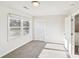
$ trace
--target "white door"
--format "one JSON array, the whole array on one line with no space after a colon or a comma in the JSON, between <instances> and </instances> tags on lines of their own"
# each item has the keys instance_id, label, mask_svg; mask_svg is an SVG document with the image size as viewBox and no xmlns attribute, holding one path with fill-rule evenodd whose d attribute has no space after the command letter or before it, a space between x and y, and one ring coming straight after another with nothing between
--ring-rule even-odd
<instances>
[{"instance_id":1,"label":"white door","mask_svg":"<svg viewBox=\"0 0 79 59\"><path fill-rule=\"evenodd\" d=\"M69 42L71 38L71 21L70 17L67 17L65 20L65 47L68 51L69 47Z\"/></svg>"},{"instance_id":2,"label":"white door","mask_svg":"<svg viewBox=\"0 0 79 59\"><path fill-rule=\"evenodd\" d=\"M65 42L65 47L68 51L70 55L74 53L74 34L75 36L74 31L74 18L73 18L70 16L66 18L65 21L65 40L64 38Z\"/></svg>"},{"instance_id":3,"label":"white door","mask_svg":"<svg viewBox=\"0 0 79 59\"><path fill-rule=\"evenodd\" d=\"M71 45L72 43L71 47L71 51L72 57L75 53L75 16L72 17L71 26L71 34L72 32L71 39Z\"/></svg>"},{"instance_id":4,"label":"white door","mask_svg":"<svg viewBox=\"0 0 79 59\"><path fill-rule=\"evenodd\" d=\"M71 47L72 43L72 40L73 36L72 38L73 34L72 32L74 32L72 30L73 26L73 22L72 24L73 20L71 18L71 16L70 16L66 18L65 21L65 47L69 52L70 55L72 52L71 53L72 49L72 45Z\"/></svg>"}]
</instances>

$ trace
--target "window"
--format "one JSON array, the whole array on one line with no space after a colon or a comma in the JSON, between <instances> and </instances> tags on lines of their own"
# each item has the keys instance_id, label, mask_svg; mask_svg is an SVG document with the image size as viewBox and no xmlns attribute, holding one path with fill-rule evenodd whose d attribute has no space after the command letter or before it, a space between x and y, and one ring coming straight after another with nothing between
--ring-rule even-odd
<instances>
[{"instance_id":1,"label":"window","mask_svg":"<svg viewBox=\"0 0 79 59\"><path fill-rule=\"evenodd\" d=\"M28 19L27 21L27 18L26 18L13 14L10 13L8 16L8 39L12 39L19 38L23 35L24 37L24 35L28 35L29 33L29 27L30 29L29 25L30 26Z\"/></svg>"}]
</instances>

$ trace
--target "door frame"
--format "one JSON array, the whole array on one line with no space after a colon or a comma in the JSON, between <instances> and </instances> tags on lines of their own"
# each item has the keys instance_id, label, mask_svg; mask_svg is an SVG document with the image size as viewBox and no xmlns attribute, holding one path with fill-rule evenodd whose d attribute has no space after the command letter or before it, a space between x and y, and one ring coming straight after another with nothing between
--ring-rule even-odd
<instances>
[{"instance_id":1,"label":"door frame","mask_svg":"<svg viewBox=\"0 0 79 59\"><path fill-rule=\"evenodd\" d=\"M72 43L72 47L71 45L72 51L71 49L72 54L71 57L78 57L79 59L79 55L76 55L75 52L75 48L74 50L75 46L75 17L78 13L79 15L79 10L76 11L76 12L71 15L71 16L73 20L73 26L72 24L73 30L72 29L73 34L73 38L71 39L72 41L71 40Z\"/></svg>"}]
</instances>

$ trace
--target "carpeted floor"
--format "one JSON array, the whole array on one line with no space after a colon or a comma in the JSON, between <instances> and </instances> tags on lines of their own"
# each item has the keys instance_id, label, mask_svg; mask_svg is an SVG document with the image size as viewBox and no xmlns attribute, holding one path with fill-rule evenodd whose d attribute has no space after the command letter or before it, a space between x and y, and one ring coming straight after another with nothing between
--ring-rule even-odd
<instances>
[{"instance_id":1,"label":"carpeted floor","mask_svg":"<svg viewBox=\"0 0 79 59\"><path fill-rule=\"evenodd\" d=\"M2 57L3 58L38 58L39 55L43 49L46 44L45 42L36 40L34 40L30 42L19 48L8 54Z\"/></svg>"}]
</instances>

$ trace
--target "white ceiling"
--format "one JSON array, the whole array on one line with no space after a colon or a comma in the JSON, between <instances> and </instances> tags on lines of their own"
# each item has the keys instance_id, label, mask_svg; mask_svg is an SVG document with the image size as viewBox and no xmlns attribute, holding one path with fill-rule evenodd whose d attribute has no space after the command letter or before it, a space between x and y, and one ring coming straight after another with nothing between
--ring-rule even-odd
<instances>
[{"instance_id":1,"label":"white ceiling","mask_svg":"<svg viewBox=\"0 0 79 59\"><path fill-rule=\"evenodd\" d=\"M79 2L77 1L40 1L40 7L37 8L32 6L31 1L12 1L14 2L10 1L3 1L5 2L0 2L0 5L3 5L7 7L12 8L26 12L34 16L38 16L49 15L65 15L75 8L79 6ZM27 6L28 8L29 9L25 9L24 6Z\"/></svg>"}]
</instances>

